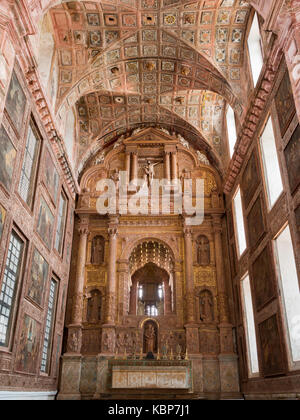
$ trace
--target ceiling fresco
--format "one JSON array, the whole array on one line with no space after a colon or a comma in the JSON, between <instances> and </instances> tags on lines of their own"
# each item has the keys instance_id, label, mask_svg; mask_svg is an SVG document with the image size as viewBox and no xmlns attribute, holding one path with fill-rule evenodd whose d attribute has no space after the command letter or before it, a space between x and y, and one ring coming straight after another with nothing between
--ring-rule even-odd
<instances>
[{"instance_id":1,"label":"ceiling fresco","mask_svg":"<svg viewBox=\"0 0 300 420\"><path fill-rule=\"evenodd\" d=\"M166 128L171 127L200 148L213 151L213 155L222 163L227 148L221 143L225 108L228 101L235 110L238 118L243 115L243 99L247 93L247 84L244 80L244 50L245 36L250 10L249 4L241 0L212 0L190 1L162 0L119 1L101 2L65 2L49 9L53 27L59 67L56 111L63 122L69 108L74 107L76 114L78 144L77 148L78 164L97 149L100 144L107 144L119 135L139 125L156 124Z\"/></svg>"}]
</instances>

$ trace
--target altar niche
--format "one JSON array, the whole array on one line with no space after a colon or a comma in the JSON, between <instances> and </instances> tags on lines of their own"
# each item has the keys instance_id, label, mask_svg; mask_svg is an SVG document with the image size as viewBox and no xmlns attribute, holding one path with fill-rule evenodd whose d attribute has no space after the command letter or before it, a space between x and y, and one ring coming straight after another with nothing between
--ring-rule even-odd
<instances>
[{"instance_id":1,"label":"altar niche","mask_svg":"<svg viewBox=\"0 0 300 420\"><path fill-rule=\"evenodd\" d=\"M172 295L171 297L172 292L169 283L169 276L168 272L151 262L146 264L132 275L132 284L130 294L130 315L145 316L154 317L167 315L172 312Z\"/></svg>"}]
</instances>

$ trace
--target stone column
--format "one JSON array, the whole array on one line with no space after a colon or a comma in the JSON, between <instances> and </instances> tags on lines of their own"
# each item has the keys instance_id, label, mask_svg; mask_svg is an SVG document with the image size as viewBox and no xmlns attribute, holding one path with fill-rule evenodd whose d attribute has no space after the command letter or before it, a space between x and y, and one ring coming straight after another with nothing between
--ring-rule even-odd
<instances>
[{"instance_id":1,"label":"stone column","mask_svg":"<svg viewBox=\"0 0 300 420\"><path fill-rule=\"evenodd\" d=\"M125 164L126 178L127 183L129 183L130 179L130 169L131 171L130 164L131 156L130 152L126 152Z\"/></svg>"},{"instance_id":2,"label":"stone column","mask_svg":"<svg viewBox=\"0 0 300 420\"><path fill-rule=\"evenodd\" d=\"M217 282L219 303L219 307L220 323L229 323L228 308L226 291L225 280L225 276L223 260L222 241L221 235L222 229L221 220L220 216L213 216L213 227L215 247L215 256L216 268Z\"/></svg>"},{"instance_id":3,"label":"stone column","mask_svg":"<svg viewBox=\"0 0 300 420\"><path fill-rule=\"evenodd\" d=\"M185 267L186 289L186 294L187 316L187 323L191 323L195 322L194 305L194 290L193 267L193 263L192 240L192 232L189 227L185 227L184 230L185 257Z\"/></svg>"},{"instance_id":4,"label":"stone column","mask_svg":"<svg viewBox=\"0 0 300 420\"><path fill-rule=\"evenodd\" d=\"M119 295L121 299L118 303L118 318L119 322L122 318L122 317L128 315L130 309L129 305L130 291L130 287L129 282L130 284L129 273L129 264L128 260L120 260L118 261L119 265L118 271L119 289Z\"/></svg>"},{"instance_id":5,"label":"stone column","mask_svg":"<svg viewBox=\"0 0 300 420\"><path fill-rule=\"evenodd\" d=\"M168 282L169 281L164 281L164 288L165 296L164 294L165 303L164 308L165 306L165 315L170 315L172 312L172 305L171 292L171 288Z\"/></svg>"},{"instance_id":6,"label":"stone column","mask_svg":"<svg viewBox=\"0 0 300 420\"><path fill-rule=\"evenodd\" d=\"M111 225L108 230L109 240L109 257L108 266L107 289L106 308L105 323L114 325L115 321L116 299L116 263L117 241L117 225Z\"/></svg>"},{"instance_id":7,"label":"stone column","mask_svg":"<svg viewBox=\"0 0 300 420\"><path fill-rule=\"evenodd\" d=\"M67 353L75 353L79 354L81 352L82 338L83 305L83 295L85 275L85 269L87 253L87 243L89 231L88 228L88 218L83 218L78 228L79 235L79 240L77 262L75 281L72 302L72 308L71 321L68 328Z\"/></svg>"},{"instance_id":8,"label":"stone column","mask_svg":"<svg viewBox=\"0 0 300 420\"><path fill-rule=\"evenodd\" d=\"M132 284L130 292L130 303L129 314L132 315L137 315L137 281L134 281Z\"/></svg>"},{"instance_id":9,"label":"stone column","mask_svg":"<svg viewBox=\"0 0 300 420\"><path fill-rule=\"evenodd\" d=\"M169 152L165 152L164 159L164 170L165 174L164 175L166 180L170 181L171 177L170 170L170 154Z\"/></svg>"},{"instance_id":10,"label":"stone column","mask_svg":"<svg viewBox=\"0 0 300 420\"><path fill-rule=\"evenodd\" d=\"M172 180L176 180L178 178L177 167L177 152L172 152L171 155L171 178Z\"/></svg>"},{"instance_id":11,"label":"stone column","mask_svg":"<svg viewBox=\"0 0 300 420\"><path fill-rule=\"evenodd\" d=\"M192 231L190 227L186 226L184 228L185 258L185 267L186 289L185 299L186 307L186 317L187 323L185 324L186 334L186 344L187 350L189 354L199 354L199 329L197 324L195 324L195 313L194 290L193 265L193 255L192 248L193 250L192 237Z\"/></svg>"},{"instance_id":12,"label":"stone column","mask_svg":"<svg viewBox=\"0 0 300 420\"><path fill-rule=\"evenodd\" d=\"M138 177L138 157L137 152L133 152L131 156L132 156L131 174L131 180L137 179Z\"/></svg>"},{"instance_id":13,"label":"stone column","mask_svg":"<svg viewBox=\"0 0 300 420\"><path fill-rule=\"evenodd\" d=\"M87 225L80 225L78 229L80 237L79 238L78 254L77 261L77 265L75 281L74 290L73 300L72 317L72 325L81 325L82 321L82 316L83 294L84 283L85 273L86 257L87 249L87 240L89 232Z\"/></svg>"},{"instance_id":14,"label":"stone column","mask_svg":"<svg viewBox=\"0 0 300 420\"><path fill-rule=\"evenodd\" d=\"M233 347L232 326L229 321L229 317L228 298L226 291L225 277L225 273L223 261L222 240L221 234L222 230L221 217L217 215L212 218L214 236L215 248L216 275L217 277L218 303L220 322L219 326L220 334L221 353L233 353Z\"/></svg>"}]
</instances>

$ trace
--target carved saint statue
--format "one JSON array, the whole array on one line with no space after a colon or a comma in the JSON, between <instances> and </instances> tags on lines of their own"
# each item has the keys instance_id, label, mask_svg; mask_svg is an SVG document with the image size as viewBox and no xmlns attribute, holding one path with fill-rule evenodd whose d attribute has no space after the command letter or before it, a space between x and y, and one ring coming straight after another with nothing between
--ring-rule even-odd
<instances>
[{"instance_id":1,"label":"carved saint statue","mask_svg":"<svg viewBox=\"0 0 300 420\"><path fill-rule=\"evenodd\" d=\"M98 322L101 318L101 301L102 299L101 294L98 290L94 290L91 292L91 296L88 300L87 313L87 321L93 323Z\"/></svg>"},{"instance_id":2,"label":"carved saint statue","mask_svg":"<svg viewBox=\"0 0 300 420\"><path fill-rule=\"evenodd\" d=\"M146 353L151 352L153 353L155 349L156 334L155 329L152 323L149 323L146 327L144 334L145 338L145 345Z\"/></svg>"},{"instance_id":3,"label":"carved saint statue","mask_svg":"<svg viewBox=\"0 0 300 420\"><path fill-rule=\"evenodd\" d=\"M104 238L101 236L97 236L93 239L92 243L91 262L93 264L100 264L104 262Z\"/></svg>"},{"instance_id":4,"label":"carved saint statue","mask_svg":"<svg viewBox=\"0 0 300 420\"><path fill-rule=\"evenodd\" d=\"M145 177L146 182L147 180L148 187L150 187L152 183L154 176L154 167L158 165L158 163L154 164L149 160L148 159L146 167L145 165L144 167Z\"/></svg>"},{"instance_id":5,"label":"carved saint statue","mask_svg":"<svg viewBox=\"0 0 300 420\"><path fill-rule=\"evenodd\" d=\"M199 299L200 307L200 319L205 322L209 322L213 321L214 316L213 315L213 298L211 294L208 290L204 290L206 291L201 292Z\"/></svg>"},{"instance_id":6,"label":"carved saint statue","mask_svg":"<svg viewBox=\"0 0 300 420\"><path fill-rule=\"evenodd\" d=\"M207 237L203 235L202 235L198 237L197 242L197 247L198 245L197 252L197 258L198 264L203 265L201 266L206 266L210 264L210 246L209 241Z\"/></svg>"}]
</instances>

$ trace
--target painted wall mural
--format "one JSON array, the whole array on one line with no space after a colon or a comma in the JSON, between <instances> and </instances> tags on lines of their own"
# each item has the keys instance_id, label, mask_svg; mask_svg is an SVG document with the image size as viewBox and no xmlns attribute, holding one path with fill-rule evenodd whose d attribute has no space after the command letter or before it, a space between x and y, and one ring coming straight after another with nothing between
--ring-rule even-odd
<instances>
[{"instance_id":1,"label":"painted wall mural","mask_svg":"<svg viewBox=\"0 0 300 420\"><path fill-rule=\"evenodd\" d=\"M274 284L274 278L275 274L272 262L272 258L270 246L269 244L254 261L252 267L252 277L255 302L256 309L259 311L276 296Z\"/></svg>"},{"instance_id":2,"label":"painted wall mural","mask_svg":"<svg viewBox=\"0 0 300 420\"><path fill-rule=\"evenodd\" d=\"M3 230L6 217L6 211L0 204L0 241L1 239L1 238Z\"/></svg>"},{"instance_id":3,"label":"painted wall mural","mask_svg":"<svg viewBox=\"0 0 300 420\"><path fill-rule=\"evenodd\" d=\"M16 363L16 368L18 371L30 373L35 373L37 368L37 364L39 353L40 328L40 324L28 315L24 315L23 323L19 342L19 346Z\"/></svg>"},{"instance_id":4,"label":"painted wall mural","mask_svg":"<svg viewBox=\"0 0 300 420\"><path fill-rule=\"evenodd\" d=\"M248 218L247 216L248 225L249 239L249 243L251 247L255 247L261 238L265 231L265 225L263 215L262 205L262 201L261 197L258 197L249 213Z\"/></svg>"},{"instance_id":5,"label":"painted wall mural","mask_svg":"<svg viewBox=\"0 0 300 420\"><path fill-rule=\"evenodd\" d=\"M0 182L4 185L6 189L10 190L15 163L16 154L16 150L13 145L6 132L3 125L0 130L0 142L1 146L0 151Z\"/></svg>"},{"instance_id":6,"label":"painted wall mural","mask_svg":"<svg viewBox=\"0 0 300 420\"><path fill-rule=\"evenodd\" d=\"M247 208L249 205L257 188L260 181L258 169L257 164L257 160L255 152L253 152L246 167L243 175L241 184L245 206Z\"/></svg>"},{"instance_id":7,"label":"painted wall mural","mask_svg":"<svg viewBox=\"0 0 300 420\"><path fill-rule=\"evenodd\" d=\"M46 282L48 274L49 268L48 264L39 252L35 248L34 250L32 260L30 280L28 290L28 296L36 303L41 306L43 301L44 289Z\"/></svg>"},{"instance_id":8,"label":"painted wall mural","mask_svg":"<svg viewBox=\"0 0 300 420\"><path fill-rule=\"evenodd\" d=\"M278 116L281 134L283 137L296 111L295 106L292 89L289 76L288 71L286 71L280 86L277 94L275 98L275 102Z\"/></svg>"},{"instance_id":9,"label":"painted wall mural","mask_svg":"<svg viewBox=\"0 0 300 420\"><path fill-rule=\"evenodd\" d=\"M289 181L292 194L296 189L300 183L300 129L300 125L298 124L296 129L293 134L287 146L284 151L288 173Z\"/></svg>"},{"instance_id":10,"label":"painted wall mural","mask_svg":"<svg viewBox=\"0 0 300 420\"><path fill-rule=\"evenodd\" d=\"M26 97L16 76L15 72L13 72L8 92L6 102L6 109L10 119L13 125L19 134L21 130L26 102Z\"/></svg>"},{"instance_id":11,"label":"painted wall mural","mask_svg":"<svg viewBox=\"0 0 300 420\"><path fill-rule=\"evenodd\" d=\"M49 151L50 150L46 149L45 156L45 182L47 187L54 202L55 204L57 200L57 199L59 183L59 175L56 169Z\"/></svg>"},{"instance_id":12,"label":"painted wall mural","mask_svg":"<svg viewBox=\"0 0 300 420\"><path fill-rule=\"evenodd\" d=\"M54 217L47 204L43 198L41 198L40 207L37 226L37 231L49 249L51 248L52 239L53 233L54 221Z\"/></svg>"},{"instance_id":13,"label":"painted wall mural","mask_svg":"<svg viewBox=\"0 0 300 420\"><path fill-rule=\"evenodd\" d=\"M264 376L271 376L283 373L284 369L284 362L283 357L277 317L278 316L274 315L273 316L259 324L259 332L261 344L262 359L263 371Z\"/></svg>"}]
</instances>

